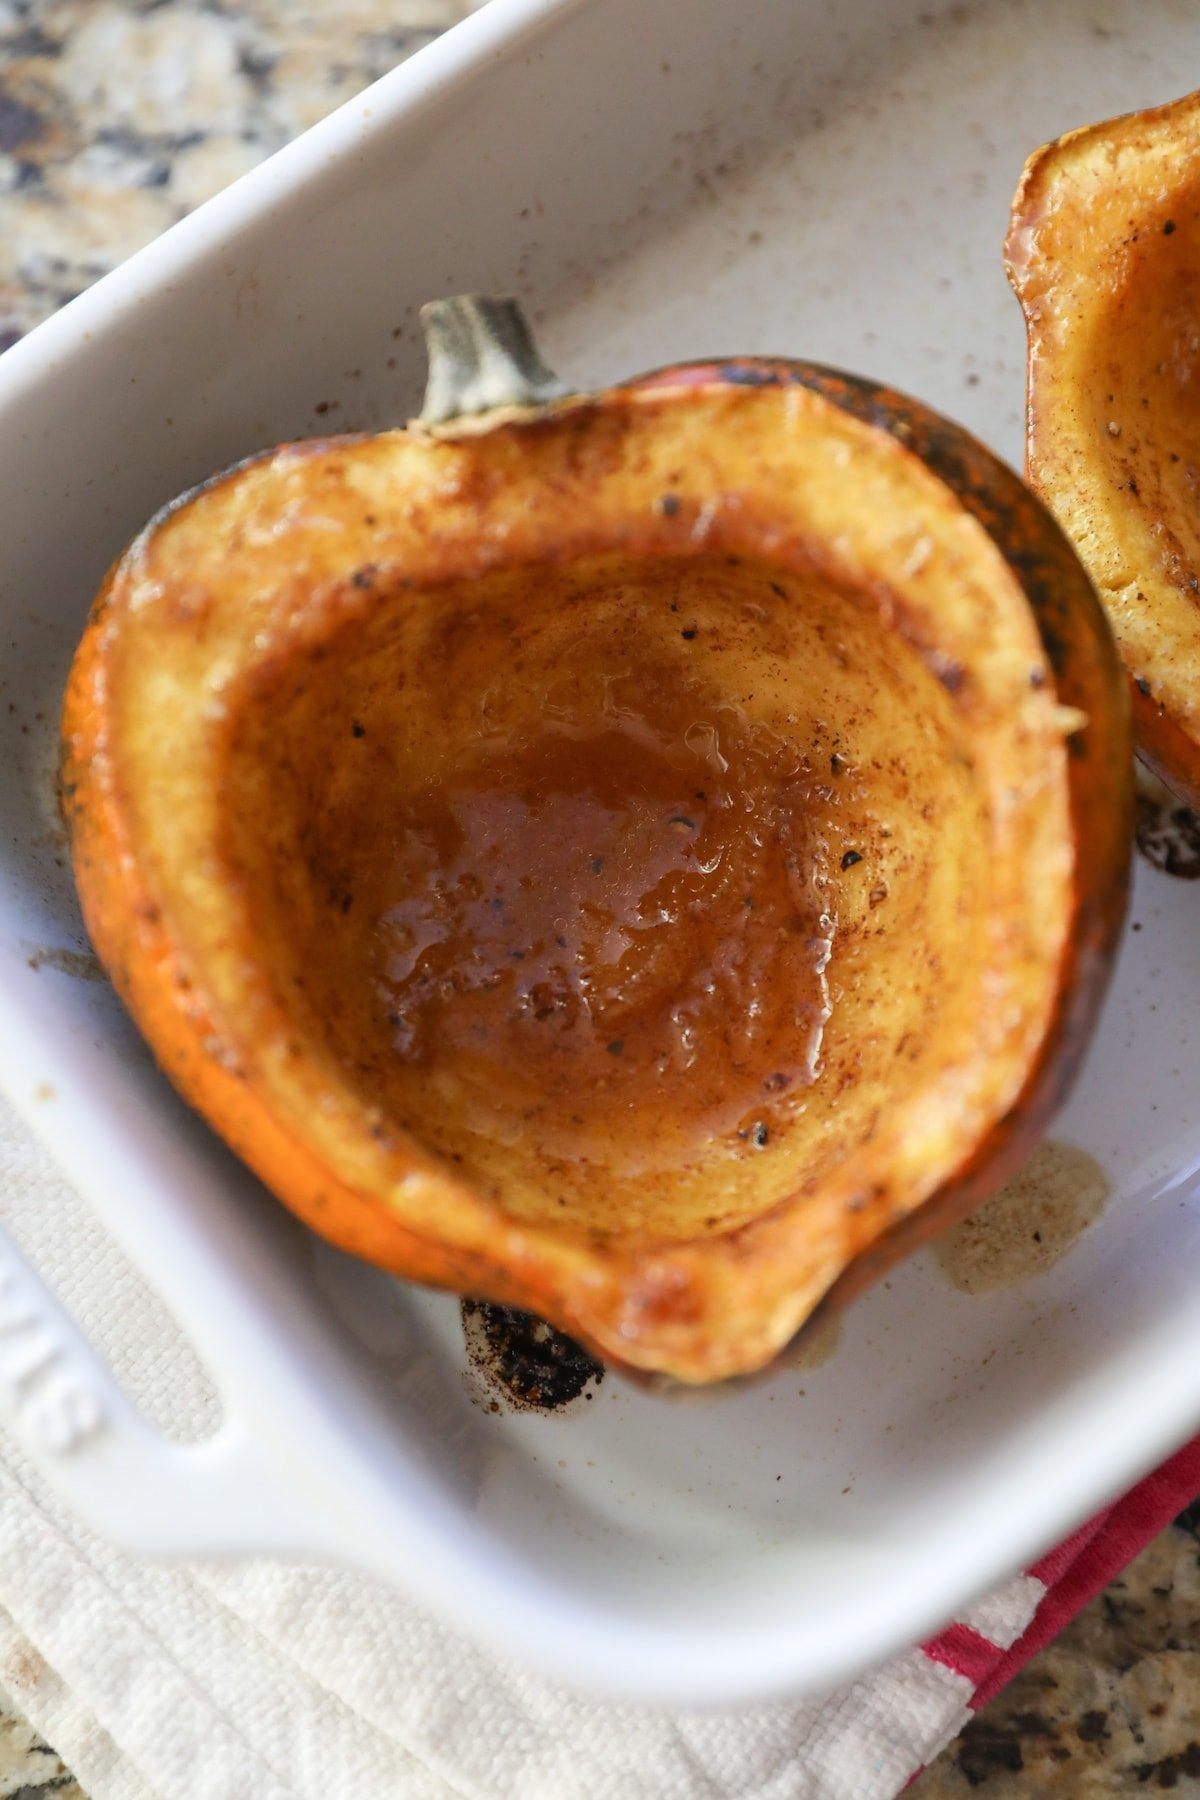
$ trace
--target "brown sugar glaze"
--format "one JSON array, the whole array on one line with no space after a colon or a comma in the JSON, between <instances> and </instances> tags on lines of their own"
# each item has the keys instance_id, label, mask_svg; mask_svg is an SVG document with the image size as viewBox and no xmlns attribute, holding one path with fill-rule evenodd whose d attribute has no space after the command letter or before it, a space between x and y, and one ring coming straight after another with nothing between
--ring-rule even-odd
<instances>
[{"instance_id":1,"label":"brown sugar glaze","mask_svg":"<svg viewBox=\"0 0 1200 1800\"><path fill-rule=\"evenodd\" d=\"M806 1111L825 1070L824 1037L834 1003L829 966L841 930L849 964L886 919L937 918L917 883L906 902L892 887L935 826L930 806L894 835L889 822L911 732L927 761L951 711L949 696L900 640L884 638L866 610L813 580L807 593L730 559L699 558L624 569L618 561L490 578L467 590L407 598L378 585L344 646L322 643L288 662L287 685L255 691L234 732L233 773L247 804L232 810L229 850L294 1003L308 1006L340 1067L352 1066L384 1122L410 1131L519 1216L553 1214L562 1227L615 1238L727 1229L794 1187ZM875 693L920 683L929 698L884 729L835 690L859 691L866 661ZM801 708L788 670L818 652L830 665ZM966 769L938 751L948 809L969 806ZM932 958L912 1000L926 1021L939 1002ZM872 1073L859 1047L835 1072L835 1092ZM838 1141L814 1116L804 1174ZM842 1107L853 1130L859 1083ZM871 981L862 978L854 1005L869 1006ZM276 834L274 854L262 856L262 829Z\"/></svg>"},{"instance_id":2,"label":"brown sugar glaze","mask_svg":"<svg viewBox=\"0 0 1200 1800\"><path fill-rule=\"evenodd\" d=\"M407 799L391 816L396 850L371 901L378 914L374 974L398 1056L428 1069L451 1068L457 1081L488 1093L500 1084L550 1157L577 1160L598 1144L624 1173L639 1174L647 1155L638 1124L648 1102L667 1114L651 1141L657 1154L667 1129L684 1157L729 1133L768 1135L778 1096L814 1078L827 1007L824 977L832 925L811 875L810 771L798 750L688 679L647 659L626 669L559 671L535 728L483 738L443 787Z\"/></svg>"}]
</instances>

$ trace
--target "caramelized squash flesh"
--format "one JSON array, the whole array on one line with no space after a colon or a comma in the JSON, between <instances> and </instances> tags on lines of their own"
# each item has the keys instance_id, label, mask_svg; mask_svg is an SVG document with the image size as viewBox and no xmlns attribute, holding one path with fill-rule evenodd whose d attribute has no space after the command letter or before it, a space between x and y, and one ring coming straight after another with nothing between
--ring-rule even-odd
<instances>
[{"instance_id":1,"label":"caramelized squash flesh","mask_svg":"<svg viewBox=\"0 0 1200 1800\"><path fill-rule=\"evenodd\" d=\"M156 520L111 572L76 660L64 714L64 775L79 888L96 947L172 1079L299 1216L339 1244L402 1274L528 1307L627 1367L703 1382L766 1365L833 1289L848 1290L895 1255L901 1227L930 1231L1010 1167L1064 1089L1096 1012L1121 915L1128 850L1127 722L1112 650L1082 571L1037 503L976 445L899 397L788 364L693 367L456 437L402 432L288 448L231 472Z\"/></svg>"},{"instance_id":2,"label":"caramelized squash flesh","mask_svg":"<svg viewBox=\"0 0 1200 1800\"><path fill-rule=\"evenodd\" d=\"M517 1221L633 1244L719 1233L768 1211L853 1152L869 1132L897 1067L917 1087L974 1033L988 978L988 827L953 697L912 648L881 628L877 614L821 576L713 556L633 561L619 556L510 572L426 593L373 591L371 616L252 683L238 701L223 774L227 880L247 895L246 938L270 948L274 989L387 1129L412 1134ZM945 946L962 942L950 982Z\"/></svg>"},{"instance_id":3,"label":"caramelized squash flesh","mask_svg":"<svg viewBox=\"0 0 1200 1800\"><path fill-rule=\"evenodd\" d=\"M1037 152L1028 164L1015 202L1006 258L1029 328L1028 473L1078 549L1108 610L1131 679L1139 748L1144 756L1190 804L1200 805L1200 327L1200 100L1193 98L1077 131Z\"/></svg>"}]
</instances>

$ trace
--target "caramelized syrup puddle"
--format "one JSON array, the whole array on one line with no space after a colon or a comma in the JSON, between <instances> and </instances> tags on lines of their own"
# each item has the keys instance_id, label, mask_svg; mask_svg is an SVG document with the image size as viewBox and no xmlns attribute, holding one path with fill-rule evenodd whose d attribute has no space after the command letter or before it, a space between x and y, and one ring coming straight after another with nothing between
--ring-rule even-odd
<instances>
[{"instance_id":1,"label":"caramelized syrup puddle","mask_svg":"<svg viewBox=\"0 0 1200 1800\"><path fill-rule=\"evenodd\" d=\"M808 839L805 761L792 746L730 706L705 707L702 697L645 669L623 678L597 675L594 689L550 702L539 730L482 742L473 758L429 791L405 799L393 821L394 847L378 906L373 972L396 1056L444 1075L456 1093L475 1087L493 1112L498 1092L554 1155L569 1159L601 1145L611 1168L634 1175L644 1164L634 1123L649 1104L673 1116L680 1150L698 1150L715 1137L739 1133L765 1147L777 1109L815 1078L829 1002L825 976L834 931Z\"/></svg>"}]
</instances>

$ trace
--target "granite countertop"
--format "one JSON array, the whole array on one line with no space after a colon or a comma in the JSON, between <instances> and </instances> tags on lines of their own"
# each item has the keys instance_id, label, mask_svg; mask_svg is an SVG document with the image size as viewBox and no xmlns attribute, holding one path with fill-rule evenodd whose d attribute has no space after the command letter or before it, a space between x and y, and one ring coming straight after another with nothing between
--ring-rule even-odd
<instances>
[{"instance_id":1,"label":"granite countertop","mask_svg":"<svg viewBox=\"0 0 1200 1800\"><path fill-rule=\"evenodd\" d=\"M6 345L169 224L471 9L467 0L155 0L0 0L0 348ZM986 1796L1082 1795L1167 1790L1200 1795L1200 1514L1195 1507L1163 1535L984 1711L911 1790L917 1800L946 1800L971 1793ZM42 1793L80 1800L81 1790L50 1748L39 1741L0 1690L0 1800L31 1800Z\"/></svg>"},{"instance_id":2,"label":"granite countertop","mask_svg":"<svg viewBox=\"0 0 1200 1800\"><path fill-rule=\"evenodd\" d=\"M958 1800L973 1794L980 1800L1170 1792L1200 1796L1200 1501L1166 1530L982 1711L908 1792L913 1800Z\"/></svg>"}]
</instances>

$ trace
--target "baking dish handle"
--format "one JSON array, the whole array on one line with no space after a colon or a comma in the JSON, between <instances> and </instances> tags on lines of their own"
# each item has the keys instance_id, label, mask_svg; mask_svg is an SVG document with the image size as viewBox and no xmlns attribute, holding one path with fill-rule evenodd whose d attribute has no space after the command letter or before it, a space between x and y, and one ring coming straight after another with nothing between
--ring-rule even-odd
<instances>
[{"instance_id":1,"label":"baking dish handle","mask_svg":"<svg viewBox=\"0 0 1200 1800\"><path fill-rule=\"evenodd\" d=\"M136 1411L106 1364L0 1228L0 1419L62 1498L94 1531L130 1549L161 1554L280 1552L321 1556L324 1532L320 1507L307 1505L303 1486L279 1468L242 1422L228 1417L211 1437L198 1444L176 1444L165 1438Z\"/></svg>"}]
</instances>

